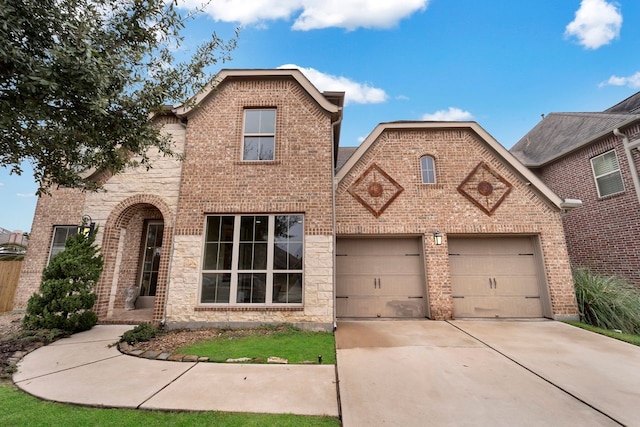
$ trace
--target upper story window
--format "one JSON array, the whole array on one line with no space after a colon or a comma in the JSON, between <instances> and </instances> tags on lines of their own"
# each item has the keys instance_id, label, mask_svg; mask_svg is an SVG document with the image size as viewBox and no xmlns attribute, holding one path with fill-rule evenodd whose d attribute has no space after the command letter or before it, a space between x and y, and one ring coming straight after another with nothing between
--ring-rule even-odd
<instances>
[{"instance_id":1,"label":"upper story window","mask_svg":"<svg viewBox=\"0 0 640 427\"><path fill-rule=\"evenodd\" d=\"M78 225L73 225L71 226L55 226L54 229L53 238L50 250L49 261L56 255L64 250L66 241L69 237L74 235L78 233Z\"/></svg>"},{"instance_id":2,"label":"upper story window","mask_svg":"<svg viewBox=\"0 0 640 427\"><path fill-rule=\"evenodd\" d=\"M433 157L429 156L424 156L420 158L421 165L422 183L427 184L436 184L435 169L435 162Z\"/></svg>"},{"instance_id":3,"label":"upper story window","mask_svg":"<svg viewBox=\"0 0 640 427\"><path fill-rule=\"evenodd\" d=\"M303 292L303 240L304 232L303 215L290 214L288 215L240 215L208 216L206 226L200 303L268 305L301 304Z\"/></svg>"},{"instance_id":4,"label":"upper story window","mask_svg":"<svg viewBox=\"0 0 640 427\"><path fill-rule=\"evenodd\" d=\"M590 159L598 192L599 197L603 197L614 194L619 193L624 191L624 186L617 157L615 149Z\"/></svg>"},{"instance_id":5,"label":"upper story window","mask_svg":"<svg viewBox=\"0 0 640 427\"><path fill-rule=\"evenodd\" d=\"M274 160L275 146L275 129L276 109L244 109L244 116L243 149L243 161L270 161Z\"/></svg>"}]
</instances>

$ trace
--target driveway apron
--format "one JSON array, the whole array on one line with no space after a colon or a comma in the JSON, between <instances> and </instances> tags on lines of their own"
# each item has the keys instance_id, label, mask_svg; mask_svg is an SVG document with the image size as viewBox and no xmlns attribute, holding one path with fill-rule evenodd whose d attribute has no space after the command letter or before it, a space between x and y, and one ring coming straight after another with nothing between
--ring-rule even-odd
<instances>
[{"instance_id":1,"label":"driveway apron","mask_svg":"<svg viewBox=\"0 0 640 427\"><path fill-rule=\"evenodd\" d=\"M640 348L603 337L558 322L546 321L340 321L336 334L339 386L343 421L344 426L438 426L445 425L468 426L538 426L542 425L595 426L640 425L638 390L640 383ZM607 371L615 369L623 371L610 376Z\"/></svg>"}]
</instances>

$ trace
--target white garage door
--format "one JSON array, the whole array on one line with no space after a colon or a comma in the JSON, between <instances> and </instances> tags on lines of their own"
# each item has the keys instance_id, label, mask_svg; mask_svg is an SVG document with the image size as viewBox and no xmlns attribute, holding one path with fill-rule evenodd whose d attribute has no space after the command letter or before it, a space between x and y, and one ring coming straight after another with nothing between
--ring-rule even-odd
<instances>
[{"instance_id":1,"label":"white garage door","mask_svg":"<svg viewBox=\"0 0 640 427\"><path fill-rule=\"evenodd\" d=\"M486 318L507 317L529 318L542 317L541 295L536 256L533 237L452 238L448 240L450 266L455 317L482 317Z\"/></svg>"},{"instance_id":2,"label":"white garage door","mask_svg":"<svg viewBox=\"0 0 640 427\"><path fill-rule=\"evenodd\" d=\"M337 289L336 300L338 317L364 317L401 318L424 317L426 300L425 295L424 266L422 244L420 238L384 238L376 239L354 238L338 238L336 247Z\"/></svg>"}]
</instances>

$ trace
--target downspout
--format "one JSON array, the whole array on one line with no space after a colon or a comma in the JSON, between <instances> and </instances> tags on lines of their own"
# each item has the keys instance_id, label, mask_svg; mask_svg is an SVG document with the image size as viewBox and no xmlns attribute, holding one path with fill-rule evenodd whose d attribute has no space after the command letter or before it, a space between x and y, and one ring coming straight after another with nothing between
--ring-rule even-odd
<instances>
[{"instance_id":1,"label":"downspout","mask_svg":"<svg viewBox=\"0 0 640 427\"><path fill-rule=\"evenodd\" d=\"M332 190L332 215L333 229L332 268L332 288L333 310L333 330L337 330L336 283L336 245L337 241L336 234L336 199L335 194L337 187L335 180L335 164L332 164L332 178L331 182ZM341 112L339 119L332 124L332 163L337 157L336 147L334 143L335 128L341 124L343 117Z\"/></svg>"},{"instance_id":2,"label":"downspout","mask_svg":"<svg viewBox=\"0 0 640 427\"><path fill-rule=\"evenodd\" d=\"M640 181L633 157L631 153L631 149L640 147L640 141L637 141L632 144L629 142L628 137L617 128L613 129L613 134L618 137L622 137L623 144L627 158L635 189L638 200L640 203Z\"/></svg>"}]
</instances>

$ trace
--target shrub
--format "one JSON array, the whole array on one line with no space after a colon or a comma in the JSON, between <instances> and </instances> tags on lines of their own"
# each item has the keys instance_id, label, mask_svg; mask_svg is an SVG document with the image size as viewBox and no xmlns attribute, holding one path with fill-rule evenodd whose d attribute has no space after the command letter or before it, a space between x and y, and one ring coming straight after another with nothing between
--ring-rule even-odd
<instances>
[{"instance_id":1,"label":"shrub","mask_svg":"<svg viewBox=\"0 0 640 427\"><path fill-rule=\"evenodd\" d=\"M93 293L93 289L99 278L102 271L103 261L98 249L94 244L96 231L87 234L79 233L68 238L64 250L54 257L44 271L39 292L35 294L29 299L23 325L27 329L58 329L68 332L73 333L91 329L97 322L97 315L91 310L96 300L97 296Z\"/></svg>"},{"instance_id":2,"label":"shrub","mask_svg":"<svg viewBox=\"0 0 640 427\"><path fill-rule=\"evenodd\" d=\"M576 294L581 320L586 323L600 328L620 330L625 333L640 334L640 294L623 280L614 276L605 276L593 274L587 269L580 268L574 270L573 275Z\"/></svg>"},{"instance_id":3,"label":"shrub","mask_svg":"<svg viewBox=\"0 0 640 427\"><path fill-rule=\"evenodd\" d=\"M141 323L131 330L125 332L121 337L120 342L132 343L144 341L148 341L154 338L158 335L159 331L157 327L149 323Z\"/></svg>"}]
</instances>

